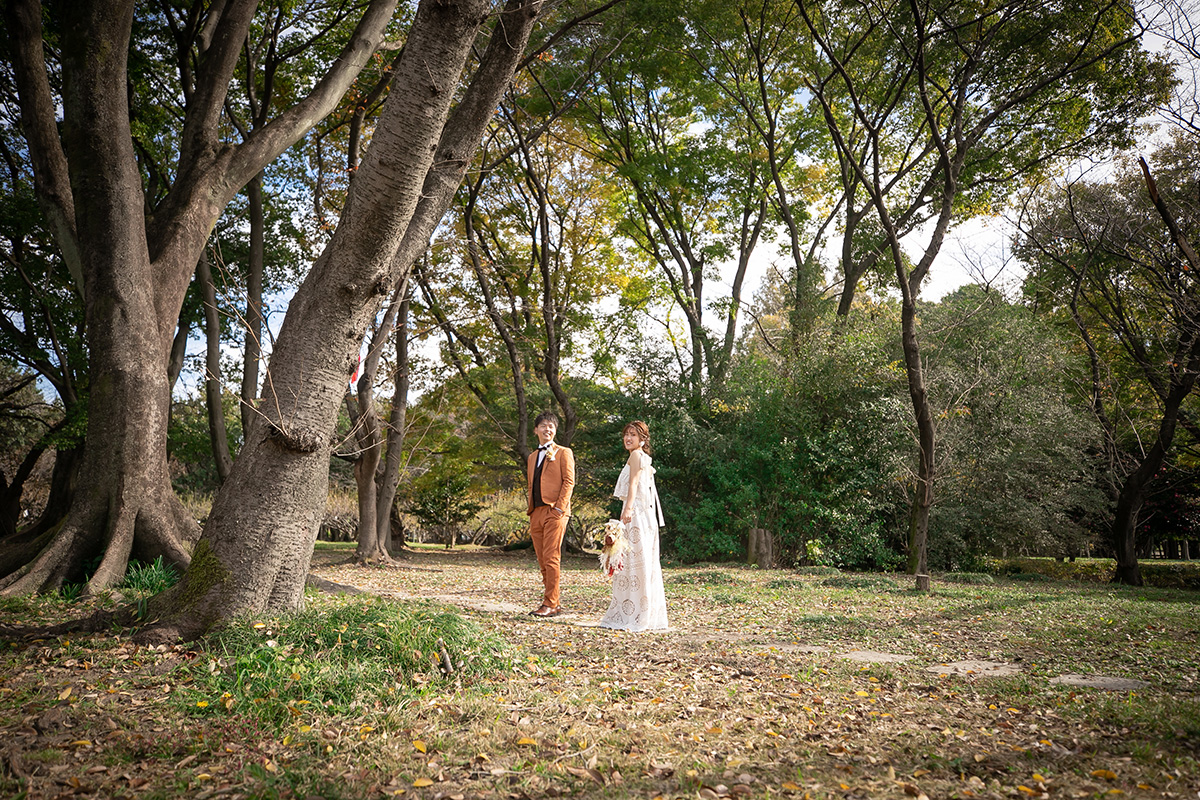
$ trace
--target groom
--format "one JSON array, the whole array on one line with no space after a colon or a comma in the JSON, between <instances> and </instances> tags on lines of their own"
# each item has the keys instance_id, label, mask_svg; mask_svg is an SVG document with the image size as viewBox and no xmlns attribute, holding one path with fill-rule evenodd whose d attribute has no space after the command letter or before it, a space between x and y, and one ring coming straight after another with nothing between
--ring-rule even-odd
<instances>
[{"instance_id":1,"label":"groom","mask_svg":"<svg viewBox=\"0 0 1200 800\"><path fill-rule=\"evenodd\" d=\"M570 502L575 482L575 462L571 449L559 446L554 441L559 418L552 412L545 411L535 418L534 429L540 445L527 459L528 497L527 513L530 518L530 533L542 576L544 592L541 606L530 613L538 617L553 617L562 613L559 590L561 547L570 512Z\"/></svg>"}]
</instances>

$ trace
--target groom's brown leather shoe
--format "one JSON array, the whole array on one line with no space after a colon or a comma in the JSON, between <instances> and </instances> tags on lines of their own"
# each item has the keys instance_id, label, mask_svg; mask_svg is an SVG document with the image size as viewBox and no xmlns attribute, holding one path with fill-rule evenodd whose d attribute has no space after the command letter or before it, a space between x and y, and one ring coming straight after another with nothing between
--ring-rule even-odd
<instances>
[{"instance_id":1,"label":"groom's brown leather shoe","mask_svg":"<svg viewBox=\"0 0 1200 800\"><path fill-rule=\"evenodd\" d=\"M546 606L543 606L531 613L538 617L545 618L554 617L564 612L561 606L556 608L550 608Z\"/></svg>"},{"instance_id":2,"label":"groom's brown leather shoe","mask_svg":"<svg viewBox=\"0 0 1200 800\"><path fill-rule=\"evenodd\" d=\"M550 607L543 604L536 609L529 612L530 615L539 616L539 617L546 616L549 611L551 611Z\"/></svg>"}]
</instances>

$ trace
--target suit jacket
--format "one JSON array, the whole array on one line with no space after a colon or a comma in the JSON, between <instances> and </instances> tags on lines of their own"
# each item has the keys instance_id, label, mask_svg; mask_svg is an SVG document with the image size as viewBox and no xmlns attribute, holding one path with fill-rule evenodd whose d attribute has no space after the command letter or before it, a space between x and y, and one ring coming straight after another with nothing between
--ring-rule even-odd
<instances>
[{"instance_id":1,"label":"suit jacket","mask_svg":"<svg viewBox=\"0 0 1200 800\"><path fill-rule=\"evenodd\" d=\"M540 489L542 501L546 504L560 509L565 516L570 514L571 497L575 483L575 464L572 450L553 443L547 450L540 478ZM527 514L533 514L533 478L537 463L538 450L533 450L527 460Z\"/></svg>"}]
</instances>

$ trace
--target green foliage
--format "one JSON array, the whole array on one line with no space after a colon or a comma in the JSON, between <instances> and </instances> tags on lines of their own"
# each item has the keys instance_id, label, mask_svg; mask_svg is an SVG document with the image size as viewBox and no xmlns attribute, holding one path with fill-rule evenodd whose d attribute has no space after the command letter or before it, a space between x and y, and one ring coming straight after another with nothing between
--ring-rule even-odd
<instances>
[{"instance_id":1,"label":"green foliage","mask_svg":"<svg viewBox=\"0 0 1200 800\"><path fill-rule=\"evenodd\" d=\"M405 509L426 525L440 529L446 538L446 543L451 544L458 527L473 518L484 505L470 498L471 475L464 464L443 464L438 469L425 473L412 483L408 491L409 499Z\"/></svg>"},{"instance_id":2,"label":"green foliage","mask_svg":"<svg viewBox=\"0 0 1200 800\"><path fill-rule=\"evenodd\" d=\"M831 321L818 325L796 353L782 361L746 355L732 370L726 389L701 411L690 412L681 407L645 409L658 453L659 489L669 516L663 546L683 561L726 560L740 557L746 530L757 526L777 533L785 565L800 565L816 558L829 565L862 568L889 567L897 561L896 522L902 514L894 480L906 445L903 429L905 412L886 321L863 317L846 326ZM670 388L655 394L668 398L674 393Z\"/></svg>"},{"instance_id":3,"label":"green foliage","mask_svg":"<svg viewBox=\"0 0 1200 800\"><path fill-rule=\"evenodd\" d=\"M451 675L468 679L490 677L509 667L507 648L500 640L481 631L473 622L432 605L398 605L379 599L337 599L292 615L264 622L240 621L212 637L205 646L210 659L200 659L191 670L195 683L179 696L187 710L200 715L222 715L235 710L277 730L294 721L312 721L327 716L375 717L389 707L405 703L421 691L422 684L440 678L443 647L453 666Z\"/></svg>"},{"instance_id":4,"label":"green foliage","mask_svg":"<svg viewBox=\"0 0 1200 800\"><path fill-rule=\"evenodd\" d=\"M1009 302L997 292L969 285L923 309L922 320L930 397L938 417L938 465L937 502L930 520L929 559L934 568L953 570L974 569L985 554L1073 554L1083 552L1094 538L1092 523L1103 515L1107 500L1098 488L1097 464L1087 455L1100 449L1100 432L1087 408L1078 402L1076 379L1086 367L1061 333L1027 307Z\"/></svg>"},{"instance_id":5,"label":"green foliage","mask_svg":"<svg viewBox=\"0 0 1200 800\"><path fill-rule=\"evenodd\" d=\"M150 595L157 594L169 588L178 582L180 575L174 567L165 563L160 555L151 563L131 561L129 565L124 579L119 588L128 589L144 594Z\"/></svg>"},{"instance_id":6,"label":"green foliage","mask_svg":"<svg viewBox=\"0 0 1200 800\"><path fill-rule=\"evenodd\" d=\"M1094 583L1109 583L1112 579L1115 566L1113 560L1084 558L1073 561L1044 558L987 558L987 567L992 573L1018 580L1058 580ZM1145 585L1155 587L1200 590L1200 562L1175 562L1141 561L1139 566Z\"/></svg>"},{"instance_id":7,"label":"green foliage","mask_svg":"<svg viewBox=\"0 0 1200 800\"><path fill-rule=\"evenodd\" d=\"M172 467L172 483L178 493L216 494L218 479L212 448L207 406L205 397L201 394L173 401L172 405L167 444L169 461ZM231 391L222 391L222 402L227 434L231 444L231 452L236 453L236 443L242 438L238 396Z\"/></svg>"}]
</instances>

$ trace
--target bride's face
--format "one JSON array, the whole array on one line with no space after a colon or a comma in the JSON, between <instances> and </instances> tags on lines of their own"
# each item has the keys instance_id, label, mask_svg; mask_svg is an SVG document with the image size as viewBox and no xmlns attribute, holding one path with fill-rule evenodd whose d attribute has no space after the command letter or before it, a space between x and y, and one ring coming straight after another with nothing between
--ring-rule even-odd
<instances>
[{"instance_id":1,"label":"bride's face","mask_svg":"<svg viewBox=\"0 0 1200 800\"><path fill-rule=\"evenodd\" d=\"M627 429L623 434L623 438L624 446L627 451L632 451L640 448L642 443L638 433L632 429Z\"/></svg>"}]
</instances>

